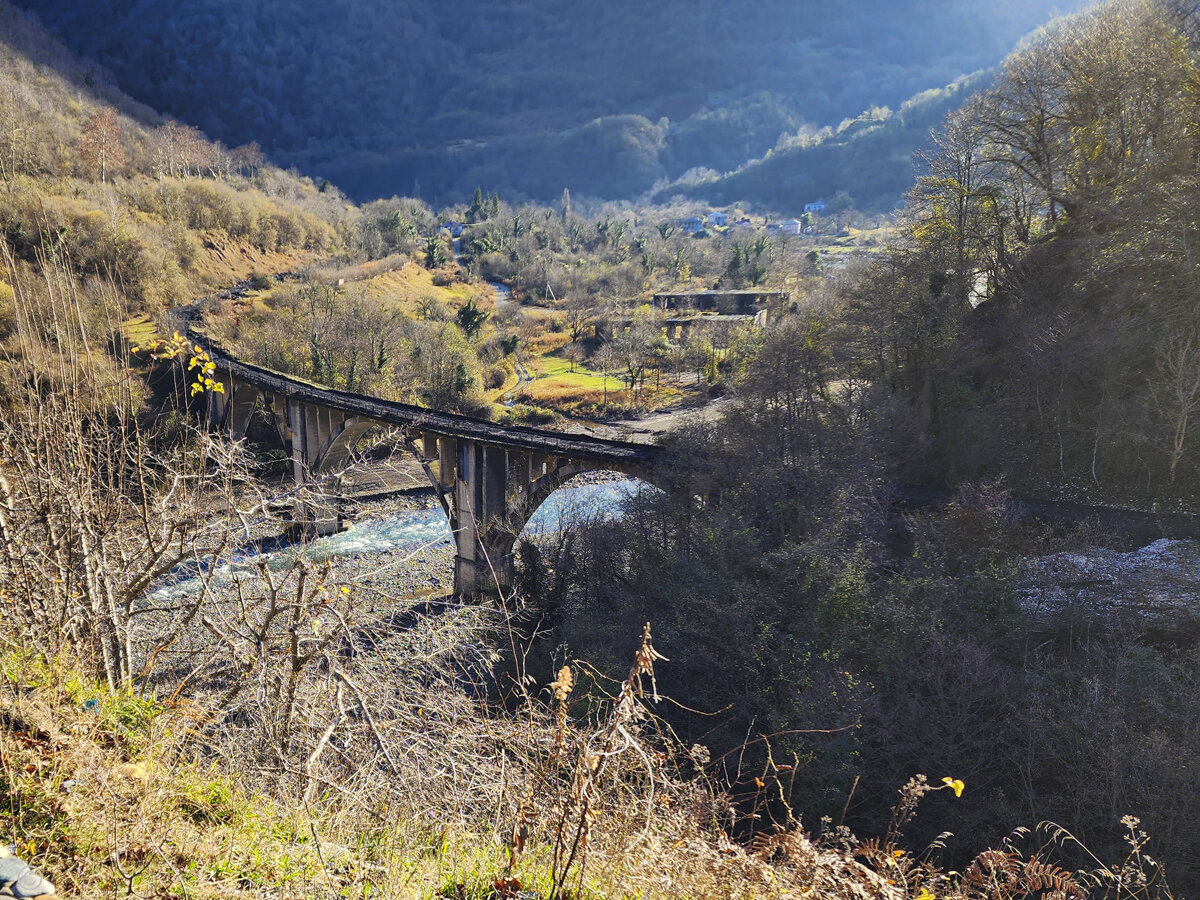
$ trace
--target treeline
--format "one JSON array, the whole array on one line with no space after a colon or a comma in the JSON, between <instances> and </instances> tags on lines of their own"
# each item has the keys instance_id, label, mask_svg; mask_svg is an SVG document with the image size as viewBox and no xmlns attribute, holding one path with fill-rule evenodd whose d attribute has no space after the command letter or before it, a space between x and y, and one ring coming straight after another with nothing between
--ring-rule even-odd
<instances>
[{"instance_id":1,"label":"treeline","mask_svg":"<svg viewBox=\"0 0 1200 900\"><path fill-rule=\"evenodd\" d=\"M808 124L819 128L878 105L897 107L911 96L993 63L1051 12L1051 4L1035 0L982 9L971 3L859 4L851 12L826 3L765 2L750 8L727 2L638 4L622 2L564 13L546 0L518 4L465 1L450 17L435 4L358 3L350 10L328 0L316 4L279 0L249 6L222 0L181 9L160 0L103 0L90 4L42 0L30 4L76 51L110 69L129 92L232 145L258 140L277 160L329 178L359 199L409 192L440 200L466 197L477 182L551 201L566 186L582 195L627 198L697 167L731 172Z\"/></svg>"},{"instance_id":2,"label":"treeline","mask_svg":"<svg viewBox=\"0 0 1200 900\"><path fill-rule=\"evenodd\" d=\"M764 154L727 173L696 173L696 180L688 178L661 189L656 196L663 198L681 195L720 204L746 199L779 208L797 210L817 198L831 198L839 193L849 194L860 209L891 211L901 204L914 179L914 155L927 144L930 131L972 94L990 82L991 71L966 76L943 88L927 90L905 101L896 111L879 106L842 121L836 128L802 128L791 134L781 134L777 143Z\"/></svg>"}]
</instances>

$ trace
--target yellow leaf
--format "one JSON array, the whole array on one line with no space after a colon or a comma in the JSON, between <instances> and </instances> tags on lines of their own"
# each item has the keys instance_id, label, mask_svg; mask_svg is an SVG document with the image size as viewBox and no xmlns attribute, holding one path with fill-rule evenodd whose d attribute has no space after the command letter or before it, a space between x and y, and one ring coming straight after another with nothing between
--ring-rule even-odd
<instances>
[{"instance_id":1,"label":"yellow leaf","mask_svg":"<svg viewBox=\"0 0 1200 900\"><path fill-rule=\"evenodd\" d=\"M915 900L936 900L936 896L923 886Z\"/></svg>"},{"instance_id":2,"label":"yellow leaf","mask_svg":"<svg viewBox=\"0 0 1200 900\"><path fill-rule=\"evenodd\" d=\"M947 776L942 779L943 784L952 789L956 797L961 797L962 794L965 788L965 783L961 780L952 778Z\"/></svg>"}]
</instances>

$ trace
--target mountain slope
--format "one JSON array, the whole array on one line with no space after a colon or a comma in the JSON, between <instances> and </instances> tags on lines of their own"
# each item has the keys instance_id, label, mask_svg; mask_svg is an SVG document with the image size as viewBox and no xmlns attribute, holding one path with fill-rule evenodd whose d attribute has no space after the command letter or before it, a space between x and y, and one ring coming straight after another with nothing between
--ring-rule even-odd
<instances>
[{"instance_id":1,"label":"mountain slope","mask_svg":"<svg viewBox=\"0 0 1200 900\"><path fill-rule=\"evenodd\" d=\"M339 243L335 225L350 214L333 194L321 194L312 182L280 171L245 150L235 152L211 142L194 129L172 123L120 92L49 36L34 17L0 0L0 184L6 200L0 209L0 228L14 259L0 270L0 281L20 281L27 296L39 296L39 273L47 261L68 263L85 298L99 308L111 302L120 306L114 317L150 313L247 276L252 270L275 271L290 267ZM0 342L14 325L10 292L0 291Z\"/></svg>"},{"instance_id":2,"label":"mountain slope","mask_svg":"<svg viewBox=\"0 0 1200 900\"><path fill-rule=\"evenodd\" d=\"M928 143L930 131L973 93L986 87L993 77L991 70L962 78L944 88L927 91L905 102L898 111L877 108L841 123L840 127L784 138L761 159L755 159L735 171L705 178L695 183L672 185L658 193L660 201L680 195L719 204L756 203L778 209L797 210L815 199L840 197L840 202L866 210L890 210L899 204L914 179L913 156Z\"/></svg>"},{"instance_id":3,"label":"mountain slope","mask_svg":"<svg viewBox=\"0 0 1200 900\"><path fill-rule=\"evenodd\" d=\"M42 16L71 47L111 70L127 91L233 145L256 139L279 161L325 176L360 198L410 192L417 180L425 197L464 195L478 183L554 200L565 185L578 193L624 198L699 166L721 171L734 170L803 126L832 124L876 105L897 106L909 97L998 61L1020 36L1046 19L1052 8L1070 11L1085 1L1026 0L988 7L963 0L913 0L905 5L872 0L848 8L828 0L764 0L750 7L727 0L668 0L651 6L629 0L573 5L569 16L550 0L461 0L450 13L431 0L400 4L374 0L265 0L256 4L203 0L180 8L163 0L19 0Z\"/></svg>"}]
</instances>

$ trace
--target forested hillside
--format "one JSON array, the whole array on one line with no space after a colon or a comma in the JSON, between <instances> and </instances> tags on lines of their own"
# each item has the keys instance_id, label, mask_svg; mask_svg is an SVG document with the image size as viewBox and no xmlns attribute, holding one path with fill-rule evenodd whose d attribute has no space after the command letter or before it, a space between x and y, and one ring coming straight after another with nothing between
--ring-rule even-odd
<instances>
[{"instance_id":1,"label":"forested hillside","mask_svg":"<svg viewBox=\"0 0 1200 900\"><path fill-rule=\"evenodd\" d=\"M1190 4L1165 0L1156 4L1111 4L1052 34L1008 61L995 86L948 117L926 157L931 170L910 193L905 240L872 274L849 309L858 358L871 361L874 382L887 390L922 451L908 472L915 477L945 481L1004 474L1033 493L1051 485L1080 494L1115 494L1161 500L1175 493L1193 497L1200 484L1200 463L1194 426L1200 403L1200 322L1195 301L1199 184L1196 166L1197 83L1196 20Z\"/></svg>"},{"instance_id":2,"label":"forested hillside","mask_svg":"<svg viewBox=\"0 0 1200 900\"><path fill-rule=\"evenodd\" d=\"M653 615L660 644L675 651L659 682L664 692L691 697L691 710L670 713L677 734L713 746L736 746L750 734L771 745L723 758L751 794L774 774L786 782L811 828L844 821L859 834L891 827L888 785L899 771L958 772L984 800L914 824L909 833L944 846L956 869L965 846L1002 840L1016 821L1054 820L1061 840L1140 857L1139 820L1182 895L1200 882L1195 828L1200 762L1195 752L1198 670L1194 621L1197 569L1169 555L1194 552L1195 542L1157 541L1137 553L1137 571L1180 583L1127 585L1092 562L1128 537L1019 520L1008 491L1195 511L1200 478L1200 322L1196 301L1200 192L1196 147L1200 114L1200 11L1178 0L1116 0L1075 17L1009 59L993 85L946 119L926 157L931 171L913 188L896 245L861 270L832 280L770 331L738 381L737 403L717 426L698 426L676 444L686 491L643 499L632 522L602 523L578 538L525 545L527 588L556 629L551 637L596 660L633 624ZM950 507L931 513L895 503L896 484L904 481L958 487ZM701 493L721 499L698 512L690 499ZM1097 583L1123 596L1125 607L1108 604ZM1168 624L1158 616L1178 610L1185 618Z\"/></svg>"},{"instance_id":3,"label":"forested hillside","mask_svg":"<svg viewBox=\"0 0 1200 900\"><path fill-rule=\"evenodd\" d=\"M328 178L357 198L414 193L442 201L465 198L476 184L548 201L567 187L577 194L626 199L699 167L723 173L874 107L892 107L1000 60L1022 35L1044 22L1051 11L1068 12L1084 3L1031 0L1002 4L928 0L907 4L767 1L746 6L730 0L592 3L572 7L569 16L550 1L443 4L277 0L255 4L210 0L181 7L161 0L21 0L44 18L73 49L113 71L124 90L232 145L258 141L276 161ZM887 190L867 189L871 201L891 209L914 142L902 142L903 150L887 161ZM773 195L760 184L740 183L741 198L769 202Z\"/></svg>"},{"instance_id":4,"label":"forested hillside","mask_svg":"<svg viewBox=\"0 0 1200 900\"><path fill-rule=\"evenodd\" d=\"M968 75L942 88L931 89L905 101L897 110L875 107L832 127L785 136L763 156L727 173L698 173L684 182L676 182L658 192L660 200L681 195L718 204L737 202L740 198L754 198L783 209L799 210L816 198L827 199L839 198L838 208L853 204L857 209L892 211L910 188L916 171L913 156L928 143L931 130L973 93L990 83L992 70Z\"/></svg>"},{"instance_id":5,"label":"forested hillside","mask_svg":"<svg viewBox=\"0 0 1200 900\"><path fill-rule=\"evenodd\" d=\"M287 268L315 253L326 253L342 245L337 226L345 225L346 207L331 194L322 195L310 180L293 177L266 163L257 147L230 148L210 141L197 129L168 120L130 98L76 62L65 48L51 39L33 17L5 3L0 6L0 175L3 186L0 226L13 259L4 278L30 279L26 289L37 293L41 266L47 260L68 261L98 327L106 315L119 320L134 314L153 314L205 291L243 278L256 268L271 271ZM9 335L16 314L10 294L0 297L0 341Z\"/></svg>"}]
</instances>

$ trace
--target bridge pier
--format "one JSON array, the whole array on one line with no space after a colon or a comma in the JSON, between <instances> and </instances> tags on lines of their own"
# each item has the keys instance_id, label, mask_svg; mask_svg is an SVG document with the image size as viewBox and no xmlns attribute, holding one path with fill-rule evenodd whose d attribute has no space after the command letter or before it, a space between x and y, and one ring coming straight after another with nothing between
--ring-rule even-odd
<instances>
[{"instance_id":1,"label":"bridge pier","mask_svg":"<svg viewBox=\"0 0 1200 900\"><path fill-rule=\"evenodd\" d=\"M231 382L226 387L226 391L230 393L228 419L231 436L236 440L244 438L248 429L251 417L258 402L260 394L259 390L253 386L245 383Z\"/></svg>"},{"instance_id":2,"label":"bridge pier","mask_svg":"<svg viewBox=\"0 0 1200 900\"><path fill-rule=\"evenodd\" d=\"M455 594L467 596L504 592L512 586L515 572L515 542L527 520L546 497L572 476L589 468L586 464L524 449L501 447L482 442L425 433L425 457L433 459L432 442L436 440L439 465L437 484L448 491L446 506L455 542Z\"/></svg>"},{"instance_id":3,"label":"bridge pier","mask_svg":"<svg viewBox=\"0 0 1200 900\"><path fill-rule=\"evenodd\" d=\"M291 396L286 401L286 420L291 439L293 474L296 485L305 488L294 504L294 519L310 536L325 536L342 530L343 523L337 509L337 473L348 463L351 447L335 447L335 439L345 432L348 420L353 418L339 410L324 409Z\"/></svg>"}]
</instances>

